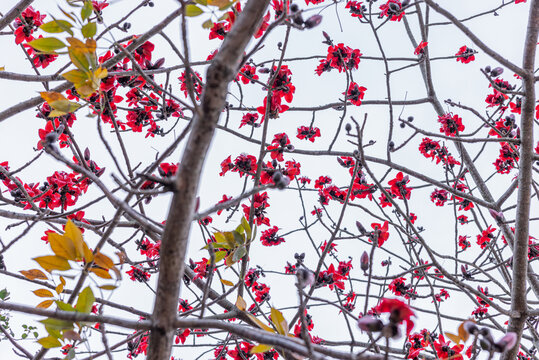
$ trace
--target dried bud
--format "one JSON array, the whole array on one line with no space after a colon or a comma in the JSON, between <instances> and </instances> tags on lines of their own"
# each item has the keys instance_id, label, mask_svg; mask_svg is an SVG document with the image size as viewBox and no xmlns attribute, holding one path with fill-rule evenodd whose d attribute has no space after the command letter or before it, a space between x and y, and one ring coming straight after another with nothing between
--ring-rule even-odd
<instances>
[{"instance_id":1,"label":"dried bud","mask_svg":"<svg viewBox=\"0 0 539 360\"><path fill-rule=\"evenodd\" d=\"M104 173L106 168L104 167L102 168L98 171L97 171L95 175L98 177L100 177Z\"/></svg>"},{"instance_id":2,"label":"dried bud","mask_svg":"<svg viewBox=\"0 0 539 360\"><path fill-rule=\"evenodd\" d=\"M347 132L348 134L352 129L352 127L350 123L348 123L345 125L345 129Z\"/></svg>"},{"instance_id":3,"label":"dried bud","mask_svg":"<svg viewBox=\"0 0 539 360\"><path fill-rule=\"evenodd\" d=\"M84 152L84 159L87 161L89 161L91 157L90 156L90 152L89 148L86 148Z\"/></svg>"},{"instance_id":4,"label":"dried bud","mask_svg":"<svg viewBox=\"0 0 539 360\"><path fill-rule=\"evenodd\" d=\"M166 172L160 167L158 167L158 172L160 175L160 176L164 177L166 176Z\"/></svg>"},{"instance_id":5,"label":"dried bud","mask_svg":"<svg viewBox=\"0 0 539 360\"><path fill-rule=\"evenodd\" d=\"M322 19L322 16L320 15L314 15L310 17L304 22L305 28L309 29L313 28L317 26L321 23Z\"/></svg>"},{"instance_id":6,"label":"dried bud","mask_svg":"<svg viewBox=\"0 0 539 360\"><path fill-rule=\"evenodd\" d=\"M410 1L408 0L403 0L402 2L401 0L401 5L403 8L407 6L408 5Z\"/></svg>"},{"instance_id":7,"label":"dried bud","mask_svg":"<svg viewBox=\"0 0 539 360\"><path fill-rule=\"evenodd\" d=\"M366 235L367 231L362 224L358 221L356 221L356 226L360 232L362 236L363 235Z\"/></svg>"},{"instance_id":8,"label":"dried bud","mask_svg":"<svg viewBox=\"0 0 539 360\"><path fill-rule=\"evenodd\" d=\"M329 35L324 31L322 33L327 42L331 42L331 39Z\"/></svg>"},{"instance_id":9,"label":"dried bud","mask_svg":"<svg viewBox=\"0 0 539 360\"><path fill-rule=\"evenodd\" d=\"M369 268L369 256L367 252L365 251L364 251L360 259L360 266L363 271L367 271Z\"/></svg>"},{"instance_id":10,"label":"dried bud","mask_svg":"<svg viewBox=\"0 0 539 360\"><path fill-rule=\"evenodd\" d=\"M368 315L362 317L358 320L357 324L360 330L364 331L373 332L378 332L382 330L384 326L383 322L381 320Z\"/></svg>"},{"instance_id":11,"label":"dried bud","mask_svg":"<svg viewBox=\"0 0 539 360\"><path fill-rule=\"evenodd\" d=\"M496 346L496 350L500 352L504 352L510 350L516 345L517 339L517 334L513 332L508 332L495 344Z\"/></svg>"},{"instance_id":12,"label":"dried bud","mask_svg":"<svg viewBox=\"0 0 539 360\"><path fill-rule=\"evenodd\" d=\"M301 268L297 270L296 275L298 279L298 285L302 288L313 285L315 281L315 276L313 272L307 269L306 269Z\"/></svg>"},{"instance_id":13,"label":"dried bud","mask_svg":"<svg viewBox=\"0 0 539 360\"><path fill-rule=\"evenodd\" d=\"M258 71L260 73L261 73L265 74L270 73L270 69L265 67L261 67L263 68L259 68Z\"/></svg>"}]
</instances>

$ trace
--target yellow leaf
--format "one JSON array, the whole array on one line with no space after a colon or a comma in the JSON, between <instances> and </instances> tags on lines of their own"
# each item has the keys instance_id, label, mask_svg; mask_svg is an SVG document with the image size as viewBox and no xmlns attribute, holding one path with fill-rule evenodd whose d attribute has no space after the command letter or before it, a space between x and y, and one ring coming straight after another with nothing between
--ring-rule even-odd
<instances>
[{"instance_id":1,"label":"yellow leaf","mask_svg":"<svg viewBox=\"0 0 539 360\"><path fill-rule=\"evenodd\" d=\"M82 243L83 249L83 256L85 263L89 263L93 261L94 257L93 252L90 250L85 242Z\"/></svg>"},{"instance_id":2,"label":"yellow leaf","mask_svg":"<svg viewBox=\"0 0 539 360\"><path fill-rule=\"evenodd\" d=\"M64 286L63 284L59 284L55 289L55 291L58 293L56 294L61 294L63 291Z\"/></svg>"},{"instance_id":3,"label":"yellow leaf","mask_svg":"<svg viewBox=\"0 0 539 360\"><path fill-rule=\"evenodd\" d=\"M263 353L268 351L272 349L274 347L271 345L263 344L259 344L255 346L250 350L250 354L254 354Z\"/></svg>"},{"instance_id":4,"label":"yellow leaf","mask_svg":"<svg viewBox=\"0 0 539 360\"><path fill-rule=\"evenodd\" d=\"M37 269L32 269L30 270L26 271L24 270L19 272L28 279L30 280L41 279L45 280L49 279L47 277L41 270Z\"/></svg>"},{"instance_id":5,"label":"yellow leaf","mask_svg":"<svg viewBox=\"0 0 539 360\"><path fill-rule=\"evenodd\" d=\"M96 274L98 277L106 279L112 279L112 277L107 270L106 270L99 268L91 268L90 271Z\"/></svg>"},{"instance_id":6,"label":"yellow leaf","mask_svg":"<svg viewBox=\"0 0 539 360\"><path fill-rule=\"evenodd\" d=\"M225 279L221 279L221 281L224 285L229 286L234 286L234 283L230 281Z\"/></svg>"},{"instance_id":7,"label":"yellow leaf","mask_svg":"<svg viewBox=\"0 0 539 360\"><path fill-rule=\"evenodd\" d=\"M274 329L273 329L265 324L257 318L251 314L250 313L246 313L247 316L258 326L262 329L269 332L274 333L275 333Z\"/></svg>"},{"instance_id":8,"label":"yellow leaf","mask_svg":"<svg viewBox=\"0 0 539 360\"><path fill-rule=\"evenodd\" d=\"M102 79L108 76L108 72L106 68L99 67L99 68L95 70L94 74L96 78L101 79Z\"/></svg>"},{"instance_id":9,"label":"yellow leaf","mask_svg":"<svg viewBox=\"0 0 539 360\"><path fill-rule=\"evenodd\" d=\"M61 284L65 286L66 285L66 281L64 277L62 276L61 275L59 279L60 279Z\"/></svg>"},{"instance_id":10,"label":"yellow leaf","mask_svg":"<svg viewBox=\"0 0 539 360\"><path fill-rule=\"evenodd\" d=\"M42 268L48 272L52 272L54 270L59 270L61 271L70 270L71 268L67 260L58 256L52 255L54 256L44 256L33 258Z\"/></svg>"},{"instance_id":11,"label":"yellow leaf","mask_svg":"<svg viewBox=\"0 0 539 360\"><path fill-rule=\"evenodd\" d=\"M114 267L114 263L113 262L109 257L105 255L100 252L97 252L94 256L94 263L99 266L106 269L110 269Z\"/></svg>"},{"instance_id":12,"label":"yellow leaf","mask_svg":"<svg viewBox=\"0 0 539 360\"><path fill-rule=\"evenodd\" d=\"M53 293L50 291L46 289L37 289L39 290L34 290L33 292L36 296L41 297L53 297Z\"/></svg>"},{"instance_id":13,"label":"yellow leaf","mask_svg":"<svg viewBox=\"0 0 539 360\"><path fill-rule=\"evenodd\" d=\"M62 75L66 80L74 84L78 84L83 83L88 80L88 75L86 72L76 69L75 69L62 74Z\"/></svg>"},{"instance_id":14,"label":"yellow leaf","mask_svg":"<svg viewBox=\"0 0 539 360\"><path fill-rule=\"evenodd\" d=\"M272 307L271 310L271 320L280 335L287 335L288 333L288 325L282 313L278 310Z\"/></svg>"},{"instance_id":15,"label":"yellow leaf","mask_svg":"<svg viewBox=\"0 0 539 360\"><path fill-rule=\"evenodd\" d=\"M245 311L246 309L246 303L244 299L243 299L241 295L238 295L235 306L241 311Z\"/></svg>"},{"instance_id":16,"label":"yellow leaf","mask_svg":"<svg viewBox=\"0 0 539 360\"><path fill-rule=\"evenodd\" d=\"M5 71L5 67L3 66L1 66L0 69L0 71Z\"/></svg>"},{"instance_id":17,"label":"yellow leaf","mask_svg":"<svg viewBox=\"0 0 539 360\"><path fill-rule=\"evenodd\" d=\"M92 53L95 52L97 45L95 40L93 39L87 39L85 44L87 49Z\"/></svg>"},{"instance_id":18,"label":"yellow leaf","mask_svg":"<svg viewBox=\"0 0 539 360\"><path fill-rule=\"evenodd\" d=\"M67 100L62 94L57 92L50 91L48 92L40 92L40 96L47 102L50 103L54 101L63 100Z\"/></svg>"},{"instance_id":19,"label":"yellow leaf","mask_svg":"<svg viewBox=\"0 0 539 360\"><path fill-rule=\"evenodd\" d=\"M114 290L118 287L114 285L103 285L98 287L103 290L110 290L108 291Z\"/></svg>"},{"instance_id":20,"label":"yellow leaf","mask_svg":"<svg viewBox=\"0 0 539 360\"><path fill-rule=\"evenodd\" d=\"M47 336L49 337L42 338L36 341L40 344L45 348L47 349L51 348L60 347L61 345L60 341L56 338L52 336Z\"/></svg>"},{"instance_id":21,"label":"yellow leaf","mask_svg":"<svg viewBox=\"0 0 539 360\"><path fill-rule=\"evenodd\" d=\"M41 308L45 309L50 307L54 302L54 300L46 300L36 305L37 308Z\"/></svg>"},{"instance_id":22,"label":"yellow leaf","mask_svg":"<svg viewBox=\"0 0 539 360\"><path fill-rule=\"evenodd\" d=\"M65 236L60 235L53 232L48 234L48 240L52 250L57 256L62 257L68 260L76 260L77 258L75 247L72 240Z\"/></svg>"},{"instance_id":23,"label":"yellow leaf","mask_svg":"<svg viewBox=\"0 0 539 360\"><path fill-rule=\"evenodd\" d=\"M77 259L81 259L84 258L84 245L83 247L84 242L82 233L78 227L70 220L68 220L65 226L65 231L64 236L65 236L72 240L76 251Z\"/></svg>"},{"instance_id":24,"label":"yellow leaf","mask_svg":"<svg viewBox=\"0 0 539 360\"><path fill-rule=\"evenodd\" d=\"M461 339L459 336L448 332L445 332L445 334L447 337L458 345L460 343Z\"/></svg>"}]
</instances>

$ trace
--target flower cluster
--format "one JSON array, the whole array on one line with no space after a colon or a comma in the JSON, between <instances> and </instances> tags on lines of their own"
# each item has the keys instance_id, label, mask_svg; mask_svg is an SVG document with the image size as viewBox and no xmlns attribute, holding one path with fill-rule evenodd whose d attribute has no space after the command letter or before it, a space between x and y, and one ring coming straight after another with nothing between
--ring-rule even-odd
<instances>
[{"instance_id":1,"label":"flower cluster","mask_svg":"<svg viewBox=\"0 0 539 360\"><path fill-rule=\"evenodd\" d=\"M319 76L324 72L329 71L333 68L338 70L340 72L347 70L357 69L360 61L361 53L359 49L353 49L349 47L344 45L342 42L337 45L333 45L329 46L327 55L326 59L321 60L318 66L315 71Z\"/></svg>"},{"instance_id":2,"label":"flower cluster","mask_svg":"<svg viewBox=\"0 0 539 360\"><path fill-rule=\"evenodd\" d=\"M263 224L269 226L270 226L270 221L268 217L266 217L266 208L270 206L267 201L269 198L266 191L262 193L256 193L253 197L252 203L254 220L258 226ZM251 207L242 203L243 210L246 218L250 220L251 213L250 211Z\"/></svg>"}]
</instances>

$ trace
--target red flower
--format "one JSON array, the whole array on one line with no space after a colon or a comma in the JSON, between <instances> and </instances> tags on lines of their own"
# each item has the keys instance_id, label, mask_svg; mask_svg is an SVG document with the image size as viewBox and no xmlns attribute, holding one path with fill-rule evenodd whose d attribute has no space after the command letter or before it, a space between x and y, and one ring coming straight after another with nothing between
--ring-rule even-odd
<instances>
[{"instance_id":1,"label":"red flower","mask_svg":"<svg viewBox=\"0 0 539 360\"><path fill-rule=\"evenodd\" d=\"M260 78L259 77L256 73L256 67L252 66L248 64L245 64L238 75L236 80L241 79L242 83L245 84L254 83L254 80L258 80Z\"/></svg>"},{"instance_id":2,"label":"red flower","mask_svg":"<svg viewBox=\"0 0 539 360\"><path fill-rule=\"evenodd\" d=\"M352 17L356 17L359 19L363 18L363 15L366 10L366 6L362 5L361 6L362 2L354 1L348 1L345 8L351 10L349 10Z\"/></svg>"},{"instance_id":3,"label":"red flower","mask_svg":"<svg viewBox=\"0 0 539 360\"><path fill-rule=\"evenodd\" d=\"M350 100L351 103L357 106L361 106L361 101L363 98L365 94L366 88L362 86L360 87L357 83L353 82L351 82L347 91L345 95L347 100Z\"/></svg>"},{"instance_id":4,"label":"red flower","mask_svg":"<svg viewBox=\"0 0 539 360\"><path fill-rule=\"evenodd\" d=\"M270 206L267 201L269 197L268 196L266 191L262 193L258 193L254 195L254 201L252 201L253 205L254 217L257 225L265 225L270 226L270 221L265 215L265 209ZM242 205L246 219L250 219L250 206L243 204Z\"/></svg>"},{"instance_id":5,"label":"red flower","mask_svg":"<svg viewBox=\"0 0 539 360\"><path fill-rule=\"evenodd\" d=\"M371 242L375 240L377 240L378 247L381 247L388 238L389 237L388 226L388 221L385 221L382 227L379 223L372 223L371 226L373 229L370 236L369 237L369 241Z\"/></svg>"},{"instance_id":6,"label":"red flower","mask_svg":"<svg viewBox=\"0 0 539 360\"><path fill-rule=\"evenodd\" d=\"M414 52L415 56L416 55L424 54L424 49L427 47L428 43L429 42L422 41L421 42L416 48Z\"/></svg>"},{"instance_id":7,"label":"red flower","mask_svg":"<svg viewBox=\"0 0 539 360\"><path fill-rule=\"evenodd\" d=\"M302 140L303 139L307 139L312 142L314 143L316 137L320 137L321 136L320 129L316 127L311 127L301 126L297 128L297 138Z\"/></svg>"},{"instance_id":8,"label":"red flower","mask_svg":"<svg viewBox=\"0 0 539 360\"><path fill-rule=\"evenodd\" d=\"M462 250L466 250L467 248L471 247L471 243L467 240L469 237L470 236L464 236L460 235L458 241L458 245L460 246Z\"/></svg>"},{"instance_id":9,"label":"red flower","mask_svg":"<svg viewBox=\"0 0 539 360\"><path fill-rule=\"evenodd\" d=\"M283 237L278 236L277 233L279 229L277 226L274 226L268 230L262 231L262 234L260 238L261 241L264 246L274 246L279 244L285 241Z\"/></svg>"},{"instance_id":10,"label":"red flower","mask_svg":"<svg viewBox=\"0 0 539 360\"><path fill-rule=\"evenodd\" d=\"M471 49L466 46L462 46L459 50L455 55L457 57L456 61L459 62L459 61L465 64L475 60L475 55L474 57L475 50Z\"/></svg>"},{"instance_id":11,"label":"red flower","mask_svg":"<svg viewBox=\"0 0 539 360\"><path fill-rule=\"evenodd\" d=\"M406 198L408 200L410 199L411 191L412 190L405 185L409 182L408 176L404 176L402 172L399 172L395 178L387 183L392 187L388 190L391 194L400 199Z\"/></svg>"},{"instance_id":12,"label":"red flower","mask_svg":"<svg viewBox=\"0 0 539 360\"><path fill-rule=\"evenodd\" d=\"M443 206L445 203L449 198L449 194L446 190L440 189L435 189L431 194L430 198L433 203L437 206Z\"/></svg>"},{"instance_id":13,"label":"red flower","mask_svg":"<svg viewBox=\"0 0 539 360\"><path fill-rule=\"evenodd\" d=\"M390 21L401 21L402 18L405 13L402 10L402 6L399 0L388 0L387 3L380 6L381 14L380 14L382 17L385 16L390 18Z\"/></svg>"},{"instance_id":14,"label":"red flower","mask_svg":"<svg viewBox=\"0 0 539 360\"><path fill-rule=\"evenodd\" d=\"M401 301L397 299L387 299L385 298L381 300L380 304L375 307L375 311L378 313L390 313L390 321L397 323L401 323L404 321L406 324L406 331L407 337L414 325L414 322L410 318L415 315L408 305Z\"/></svg>"},{"instance_id":15,"label":"red flower","mask_svg":"<svg viewBox=\"0 0 539 360\"><path fill-rule=\"evenodd\" d=\"M148 281L151 275L147 272L145 271L141 268L137 266L131 266L131 270L126 272L130 277L131 280L134 281L144 282Z\"/></svg>"},{"instance_id":16,"label":"red flower","mask_svg":"<svg viewBox=\"0 0 539 360\"><path fill-rule=\"evenodd\" d=\"M186 329L182 331L181 330L176 332L175 343L175 344L179 344L181 341L181 344L184 344L191 331L189 330L191 329Z\"/></svg>"},{"instance_id":17,"label":"red flower","mask_svg":"<svg viewBox=\"0 0 539 360\"><path fill-rule=\"evenodd\" d=\"M464 349L464 344L456 345L452 347L449 341L446 342L444 336L440 334L437 341L434 342L434 346L437 353L437 356L441 359L449 359L462 360L463 358L460 352Z\"/></svg>"},{"instance_id":18,"label":"red flower","mask_svg":"<svg viewBox=\"0 0 539 360\"><path fill-rule=\"evenodd\" d=\"M496 231L497 230L490 225L489 224L488 228L482 231L481 235L477 235L477 244L481 246L481 250L488 246L489 242L494 239L494 235L492 233Z\"/></svg>"},{"instance_id":19,"label":"red flower","mask_svg":"<svg viewBox=\"0 0 539 360\"><path fill-rule=\"evenodd\" d=\"M439 116L438 121L441 123L440 132L444 133L448 136L455 136L459 132L463 131L465 128L462 123L462 119L457 114L453 115L452 113L448 113L442 116Z\"/></svg>"},{"instance_id":20,"label":"red flower","mask_svg":"<svg viewBox=\"0 0 539 360\"><path fill-rule=\"evenodd\" d=\"M281 104L281 98L274 93L273 93L270 101L269 118L278 118L280 113L282 113L288 110L289 106ZM267 97L264 98L263 106L257 108L258 113L262 114L262 118L261 122L264 122L267 106Z\"/></svg>"}]
</instances>

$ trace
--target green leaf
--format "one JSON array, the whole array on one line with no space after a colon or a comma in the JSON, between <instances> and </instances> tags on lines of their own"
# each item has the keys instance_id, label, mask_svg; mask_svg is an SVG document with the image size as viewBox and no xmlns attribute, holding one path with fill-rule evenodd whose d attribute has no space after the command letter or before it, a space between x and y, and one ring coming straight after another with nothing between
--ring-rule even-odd
<instances>
[{"instance_id":1,"label":"green leaf","mask_svg":"<svg viewBox=\"0 0 539 360\"><path fill-rule=\"evenodd\" d=\"M95 301L95 298L92 291L90 287L86 287L79 295L77 302L75 307L76 311L84 313L90 313L92 306Z\"/></svg>"},{"instance_id":2,"label":"green leaf","mask_svg":"<svg viewBox=\"0 0 539 360\"><path fill-rule=\"evenodd\" d=\"M56 338L52 336L47 336L49 337L42 338L36 341L40 344L45 348L48 349L58 347L62 346L61 345L60 341Z\"/></svg>"},{"instance_id":3,"label":"green leaf","mask_svg":"<svg viewBox=\"0 0 539 360\"><path fill-rule=\"evenodd\" d=\"M227 254L227 251L218 251L214 253L215 258L215 262L216 264L225 258Z\"/></svg>"},{"instance_id":4,"label":"green leaf","mask_svg":"<svg viewBox=\"0 0 539 360\"><path fill-rule=\"evenodd\" d=\"M249 241L251 236L252 230L247 219L244 217L242 217L241 222L241 223L247 234L248 238Z\"/></svg>"},{"instance_id":5,"label":"green leaf","mask_svg":"<svg viewBox=\"0 0 539 360\"><path fill-rule=\"evenodd\" d=\"M195 0L195 2L201 5L206 6L207 6L208 2L207 0Z\"/></svg>"},{"instance_id":6,"label":"green leaf","mask_svg":"<svg viewBox=\"0 0 539 360\"><path fill-rule=\"evenodd\" d=\"M40 26L40 29L48 33L61 33L68 30L74 26L69 22L65 20L54 20L49 22L48 22Z\"/></svg>"},{"instance_id":7,"label":"green leaf","mask_svg":"<svg viewBox=\"0 0 539 360\"><path fill-rule=\"evenodd\" d=\"M89 23L83 26L81 30L82 34L85 38L91 38L96 34L97 30L97 26L95 22L89 22Z\"/></svg>"},{"instance_id":8,"label":"green leaf","mask_svg":"<svg viewBox=\"0 0 539 360\"><path fill-rule=\"evenodd\" d=\"M49 333L50 335L50 331L57 330L57 331L74 329L73 328L73 323L65 320L61 320L52 318L48 318L46 319L38 321L43 324Z\"/></svg>"},{"instance_id":9,"label":"green leaf","mask_svg":"<svg viewBox=\"0 0 539 360\"><path fill-rule=\"evenodd\" d=\"M4 288L5 289L0 290L0 299L2 300L6 300L6 299L9 295L9 294L8 290Z\"/></svg>"},{"instance_id":10,"label":"green leaf","mask_svg":"<svg viewBox=\"0 0 539 360\"><path fill-rule=\"evenodd\" d=\"M189 17L195 17L202 14L203 12L204 11L197 6L192 4L190 4L185 7L185 15Z\"/></svg>"},{"instance_id":11,"label":"green leaf","mask_svg":"<svg viewBox=\"0 0 539 360\"><path fill-rule=\"evenodd\" d=\"M67 17L74 22L76 22L76 20L74 16L76 14L72 13L68 13L62 9L62 8L58 6L58 7L63 14Z\"/></svg>"},{"instance_id":12,"label":"green leaf","mask_svg":"<svg viewBox=\"0 0 539 360\"><path fill-rule=\"evenodd\" d=\"M214 25L211 19L209 19L205 21L202 25L203 28L206 29L211 29L213 26Z\"/></svg>"},{"instance_id":13,"label":"green leaf","mask_svg":"<svg viewBox=\"0 0 539 360\"><path fill-rule=\"evenodd\" d=\"M243 258L247 253L245 246L241 245L243 246L238 247L234 252L232 259L234 263L237 262Z\"/></svg>"},{"instance_id":14,"label":"green leaf","mask_svg":"<svg viewBox=\"0 0 539 360\"><path fill-rule=\"evenodd\" d=\"M56 301L57 308L63 311L67 311L72 312L76 311L74 307L71 305L67 303L60 301Z\"/></svg>"},{"instance_id":15,"label":"green leaf","mask_svg":"<svg viewBox=\"0 0 539 360\"><path fill-rule=\"evenodd\" d=\"M60 40L56 38L52 37L47 37L45 38L41 38L35 39L27 43L29 45L35 49L42 52L49 53L54 52L54 51L65 47L66 45Z\"/></svg>"},{"instance_id":16,"label":"green leaf","mask_svg":"<svg viewBox=\"0 0 539 360\"><path fill-rule=\"evenodd\" d=\"M85 19L89 18L93 11L93 6L91 1L90 0L86 0L84 3L84 5L81 10L81 16L82 20L87 20Z\"/></svg>"},{"instance_id":17,"label":"green leaf","mask_svg":"<svg viewBox=\"0 0 539 360\"><path fill-rule=\"evenodd\" d=\"M74 102L67 100L59 100L49 103L49 104L52 108L60 112L67 114L67 113L71 113L77 110L81 105L75 102ZM74 259L69 259L72 260Z\"/></svg>"}]
</instances>

